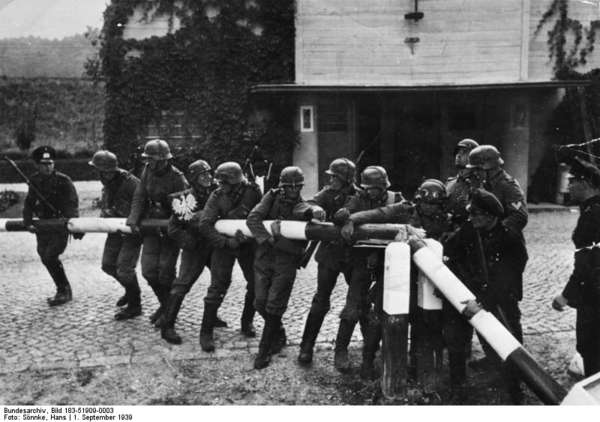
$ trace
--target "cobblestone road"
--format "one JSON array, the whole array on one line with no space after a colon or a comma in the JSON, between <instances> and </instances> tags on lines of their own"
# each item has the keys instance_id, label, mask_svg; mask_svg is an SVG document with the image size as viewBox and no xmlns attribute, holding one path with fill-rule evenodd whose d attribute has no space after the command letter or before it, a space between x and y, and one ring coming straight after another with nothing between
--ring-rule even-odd
<instances>
[{"instance_id":1,"label":"cobblestone road","mask_svg":"<svg viewBox=\"0 0 600 422\"><path fill-rule=\"evenodd\" d=\"M28 369L60 368L117 364L131 362L152 362L161 356L172 359L196 358L204 355L198 344L198 335L203 306L202 299L208 285L209 274L205 271L184 302L177 327L184 339L182 346L171 346L161 340L159 331L149 325L148 316L157 306L154 296L141 276L144 316L125 322L114 322L115 303L122 293L121 286L101 271L99 263L105 234L88 234L82 241L72 241L63 256L65 266L73 287L74 301L64 306L49 309L45 298L54 294L54 286L35 253L35 238L27 233L1 233L0 238L0 307L4 314L0 322L0 374ZM531 215L526 234L530 258L525 275L525 295L522 305L524 331L529 335L572 330L574 326L574 311L552 312L549 300L561 289L572 268L572 247L569 238L578 214L565 212L544 212ZM215 358L257 349L257 339L247 341L239 332L239 321L244 288L240 270L236 265L232 286L219 314L229 323L229 328L216 330L218 349ZM299 272L284 321L287 328L291 353L296 353L304 321L315 287L316 265L312 261L308 268ZM319 348L332 347L346 288L341 278L333 294L332 309L325 321L319 340ZM354 340L359 340L357 329Z\"/></svg>"}]
</instances>

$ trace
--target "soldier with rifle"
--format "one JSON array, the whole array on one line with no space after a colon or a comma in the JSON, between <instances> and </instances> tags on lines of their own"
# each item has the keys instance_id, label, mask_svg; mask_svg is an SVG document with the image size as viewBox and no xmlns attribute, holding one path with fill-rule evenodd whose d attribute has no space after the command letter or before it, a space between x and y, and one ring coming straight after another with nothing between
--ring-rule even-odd
<instances>
[{"instance_id":1,"label":"soldier with rifle","mask_svg":"<svg viewBox=\"0 0 600 422\"><path fill-rule=\"evenodd\" d=\"M213 333L217 318L217 312L224 299L232 280L232 270L237 259L247 283L243 309L241 319L241 331L247 337L255 337L253 322L255 311L253 303L254 299L254 271L253 264L256 245L255 240L247 237L240 231L233 237L228 237L217 232L214 225L218 219L246 219L249 213L260 200L262 195L257 185L247 181L243 174L241 166L235 162L226 162L219 165L214 173L220 187L211 193L207 201L198 224L200 233L213 249L211 260L211 281L204 299L205 304L200 334L200 344L203 351L212 352L215 348Z\"/></svg>"},{"instance_id":2,"label":"soldier with rifle","mask_svg":"<svg viewBox=\"0 0 600 422\"><path fill-rule=\"evenodd\" d=\"M148 141L145 145L142 157L147 161L141 176L141 181L134 193L130 212L126 222L134 234L142 235L143 243L141 261L142 273L155 294L160 305L150 317L151 324L155 324L166 309L170 289L175 278L176 266L179 250L177 243L160 230L142 233L139 226L142 219L148 218L167 219L171 216L172 211L168 196L173 193L186 189L189 185L182 172L171 163L172 156L169 146L166 141L158 139Z\"/></svg>"},{"instance_id":3,"label":"soldier with rifle","mask_svg":"<svg viewBox=\"0 0 600 422\"><path fill-rule=\"evenodd\" d=\"M466 211L466 206L468 202L469 192L471 187L470 178L470 174L472 170L467 168L469 161L469 152L480 145L475 140L467 138L461 140L456 146L454 151L455 157L455 166L457 170L456 176L451 177L446 181L447 201L447 210L451 215L453 224L455 229L459 228L467 219L468 215Z\"/></svg>"},{"instance_id":4,"label":"soldier with rifle","mask_svg":"<svg viewBox=\"0 0 600 422\"><path fill-rule=\"evenodd\" d=\"M520 233L501 223L506 214L502 205L494 194L480 188L473 191L467 209L470 219L444 243L444 250L448 260L447 265L476 297L477 301L467 303L467 314L461 315L448 303L444 302L444 323L443 332L449 354L450 381L453 393L460 397L466 377L467 346L469 345L473 330L468 321L479 309L483 308L492 313L511 333L522 344L521 314L518 303L522 298L523 273L528 257L525 244ZM520 381L514 368L507 364L502 364L502 372L512 404L521 404L523 397ZM501 365L501 361L489 344L480 336L480 341L489 360L494 365Z\"/></svg>"},{"instance_id":5,"label":"soldier with rifle","mask_svg":"<svg viewBox=\"0 0 600 422\"><path fill-rule=\"evenodd\" d=\"M286 345L286 333L282 323L282 317L287 307L295 278L299 260L306 245L306 241L286 239L280 236L278 222L272 223L272 233L267 232L263 224L263 220L291 220L308 221L315 219L320 221L325 218L325 211L317 205L310 204L303 200L300 193L304 183L304 175L299 167L291 166L283 169L280 175L279 188L268 191L257 206L253 208L247 219L247 224L258 244L254 261L255 281L255 307L265 322L257 356L254 362L254 369L263 369L270 363L271 355L277 354Z\"/></svg>"},{"instance_id":6,"label":"soldier with rifle","mask_svg":"<svg viewBox=\"0 0 600 422\"><path fill-rule=\"evenodd\" d=\"M314 258L318 264L317 271L317 289L313 297L311 307L305 323L298 360L302 364L308 364L312 363L314 345L325 317L330 308L330 298L340 273L344 274L346 283L350 283L350 248L341 241L332 241L328 242L321 242ZM331 221L335 213L342 208L349 198L357 193L357 188L355 184L355 165L351 160L344 158L339 158L332 161L325 173L329 176L329 183L308 202L319 206L325 210L327 220ZM304 253L307 262L315 248L320 242L313 241L309 247L313 249Z\"/></svg>"},{"instance_id":7,"label":"soldier with rifle","mask_svg":"<svg viewBox=\"0 0 600 422\"><path fill-rule=\"evenodd\" d=\"M142 310L141 305L140 289L135 270L138 261L141 245L141 237L135 234L111 233L106 237L102 258L102 270L117 280L125 290L125 295L117 301L117 306L127 306L114 315L116 320L127 320L141 315ZM109 151L101 150L94 154L89 164L96 169L103 187L100 204L101 208L101 217L110 218L125 218L129 215L134 192L141 181L131 173L118 167L117 155Z\"/></svg>"},{"instance_id":8,"label":"soldier with rifle","mask_svg":"<svg viewBox=\"0 0 600 422\"><path fill-rule=\"evenodd\" d=\"M59 258L66 248L69 236L66 225L66 219L78 217L78 197L72 181L68 176L54 169L56 153L51 146L41 146L32 151L32 157L35 162L38 171L28 179L19 169L18 171L30 187L24 203L23 214L23 222L29 232L36 233L37 247L37 252L52 278L56 286L56 295L52 298L48 298L47 302L51 306L61 305L72 300L72 291L62 263ZM51 230L43 230L35 225L33 221L35 215L41 220L48 219L65 219L65 225ZM73 234L74 239L81 239L84 234Z\"/></svg>"}]
</instances>

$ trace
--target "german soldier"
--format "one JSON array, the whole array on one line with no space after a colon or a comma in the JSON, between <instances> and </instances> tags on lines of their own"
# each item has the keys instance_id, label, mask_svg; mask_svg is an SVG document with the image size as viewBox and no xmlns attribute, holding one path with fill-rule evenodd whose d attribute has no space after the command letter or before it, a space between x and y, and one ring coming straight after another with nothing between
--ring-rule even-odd
<instances>
[{"instance_id":1,"label":"german soldier","mask_svg":"<svg viewBox=\"0 0 600 422\"><path fill-rule=\"evenodd\" d=\"M455 155L455 166L457 170L456 176L448 178L446 182L447 200L447 209L452 216L452 220L457 228L465 222L468 216L466 210L466 206L468 202L468 197L470 188L469 177L470 169L466 169L469 162L469 152L480 145L477 142L471 139L466 138L457 143L454 153Z\"/></svg>"},{"instance_id":2,"label":"german soldier","mask_svg":"<svg viewBox=\"0 0 600 422\"><path fill-rule=\"evenodd\" d=\"M168 235L176 241L181 251L181 259L178 276L175 280L171 289L167 307L162 324L161 335L167 342L174 344L181 344L181 338L175 330L174 326L183 301L185 297L202 273L205 267L210 265L211 248L200 236L197 223L202 214L202 210L211 192L216 189L210 165L205 160L196 160L188 166L187 176L192 188L179 192L170 194L169 197L173 211L168 226Z\"/></svg>"},{"instance_id":3,"label":"german soldier","mask_svg":"<svg viewBox=\"0 0 600 422\"><path fill-rule=\"evenodd\" d=\"M277 354L286 343L286 334L282 322L282 317L287 307L299 263L306 246L306 241L290 240L279 236L278 222L273 224L272 236L264 227L263 220L304 220L309 221L314 218L320 220L325 219L325 211L317 205L311 205L302 199L300 192L304 184L304 175L299 167L290 166L283 169L280 175L279 188L270 190L248 215L247 224L258 244L254 262L255 278L255 307L265 322L257 356L254 362L254 369L261 369L268 366L272 354Z\"/></svg>"},{"instance_id":4,"label":"german soldier","mask_svg":"<svg viewBox=\"0 0 600 422\"><path fill-rule=\"evenodd\" d=\"M566 305L577 309L576 326L577 351L582 355L585 376L588 377L600 371L600 246L600 171L592 165L576 158L582 166L573 166L571 170L572 176L569 180L569 191L571 199L580 205L580 215L572 235L572 239L575 246L574 263L574 270L561 294L554 299L553 304L554 309L562 311Z\"/></svg>"},{"instance_id":5,"label":"german soldier","mask_svg":"<svg viewBox=\"0 0 600 422\"><path fill-rule=\"evenodd\" d=\"M369 306L367 297L371 284L383 276L383 254L381 249L370 247L353 247L351 254L351 278L344 308L341 313L335 348L334 363L337 370L344 373L349 371L351 366L347 349L356 324L360 321L363 338L367 342L369 336L368 331L373 324L369 323L367 314ZM345 206L335 213L334 220L336 224L344 226L342 233L347 233L353 229L353 222L349 215L358 212L377 208L404 200L402 193L389 191L390 183L385 168L378 166L369 166L361 173L361 186L363 190L349 198Z\"/></svg>"},{"instance_id":6,"label":"german soldier","mask_svg":"<svg viewBox=\"0 0 600 422\"><path fill-rule=\"evenodd\" d=\"M128 306L115 314L115 319L124 320L133 318L141 314L141 305L140 290L135 270L141 247L141 238L136 234L110 233L106 237L102 258L102 271L115 278L125 289L125 295L118 300L117 306ZM101 217L110 218L126 218L130 212L133 195L139 183L139 179L129 172L118 167L117 156L110 151L100 150L95 153L89 164L96 169L103 187L101 201Z\"/></svg>"},{"instance_id":7,"label":"german soldier","mask_svg":"<svg viewBox=\"0 0 600 422\"><path fill-rule=\"evenodd\" d=\"M315 255L315 259L318 264L317 275L317 290L313 297L310 311L307 317L300 347L298 361L303 364L308 364L312 362L314 345L324 319L330 308L330 298L340 273L343 273L346 283L350 283L350 249L340 241L332 241L330 242L321 242ZM338 158L331 162L326 173L329 177L329 184L320 191L308 202L319 206L325 210L327 219L331 220L333 216L347 201L349 197L356 194L355 177L356 168L353 162L345 158Z\"/></svg>"},{"instance_id":8,"label":"german soldier","mask_svg":"<svg viewBox=\"0 0 600 422\"><path fill-rule=\"evenodd\" d=\"M519 302L522 298L522 276L528 257L521 234L500 223L506 214L501 203L495 195L482 189L473 190L468 208L469 220L445 242L445 254L448 259L448 266L476 296L477 302L469 304L469 309L483 307L494 315L512 334L518 341L522 343ZM460 314L446 302L444 306L444 335L449 353L450 381L454 390L459 391L466 378L466 349L472 336L472 328L465 316ZM521 384L515 369L505 365L502 370L512 402L518 405L522 400ZM500 364L500 360L488 343L480 337L483 348L491 362Z\"/></svg>"},{"instance_id":9,"label":"german soldier","mask_svg":"<svg viewBox=\"0 0 600 422\"><path fill-rule=\"evenodd\" d=\"M56 293L54 297L47 300L50 306L61 305L72 300L72 291L62 263L59 258L66 248L68 241L69 234L65 226L51 231L39 231L33 224L33 217L36 216L41 219L68 218L78 217L78 197L72 181L68 176L55 170L54 161L56 154L55 150L49 146L41 146L32 151L32 157L35 162L38 171L31 176L29 189L25 200L22 214L24 224L29 231L36 234L37 246L37 252L52 278L56 286ZM80 240L84 235L75 233L73 237Z\"/></svg>"},{"instance_id":10,"label":"german soldier","mask_svg":"<svg viewBox=\"0 0 600 422\"><path fill-rule=\"evenodd\" d=\"M169 202L168 195L186 189L188 184L182 172L171 164L172 155L168 144L163 140L157 139L146 142L142 158L147 161L141 176L141 181L134 194L130 213L125 223L132 228L132 233L140 234L139 224L143 218L165 219L170 217L172 213ZM160 306L150 317L151 323L156 323L166 308L169 292L175 276L175 270L179 249L175 241L159 230L149 233L143 233L143 244L141 261L142 273L158 299Z\"/></svg>"},{"instance_id":11,"label":"german soldier","mask_svg":"<svg viewBox=\"0 0 600 422\"><path fill-rule=\"evenodd\" d=\"M199 231L207 239L209 244L213 249L211 260L211 282L204 300L205 305L200 334L200 343L203 350L209 352L214 351L213 331L217 317L217 312L224 298L231 283L233 265L237 259L247 283L243 310L241 320L241 332L248 337L255 337L253 322L255 310L253 305L254 297L254 274L253 263L256 242L252 239L246 238L240 230L235 237L228 237L218 233L214 227L215 222L220 219L246 219L249 213L261 199L261 193L258 186L247 181L243 175L240 165L234 162L226 162L219 165L215 172L215 178L219 181L219 186L208 198L199 222Z\"/></svg>"},{"instance_id":12,"label":"german soldier","mask_svg":"<svg viewBox=\"0 0 600 422\"><path fill-rule=\"evenodd\" d=\"M491 145L480 145L469 152L469 163L466 168L473 170L474 174L471 180L478 179L481 183L480 187L494 194L503 206L505 213L500 222L507 227L521 234L528 221L528 213L524 193L520 187L518 181L511 176L501 167L504 163L497 148Z\"/></svg>"}]
</instances>

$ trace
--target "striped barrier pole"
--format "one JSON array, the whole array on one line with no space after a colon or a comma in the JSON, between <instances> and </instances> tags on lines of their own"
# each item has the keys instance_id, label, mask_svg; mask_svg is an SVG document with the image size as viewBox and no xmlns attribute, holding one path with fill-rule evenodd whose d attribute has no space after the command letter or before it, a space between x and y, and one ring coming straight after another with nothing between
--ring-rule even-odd
<instances>
[{"instance_id":1,"label":"striped barrier pole","mask_svg":"<svg viewBox=\"0 0 600 422\"><path fill-rule=\"evenodd\" d=\"M511 363L520 373L522 379L544 404L559 404L566 394L566 390L545 372L534 359L499 321L489 311L481 310L469 319L469 323L477 330L498 354L503 361ZM410 245L413 252L413 259L415 263L458 311L462 313L466 307L466 302L476 298L445 265L441 259L421 240L410 240Z\"/></svg>"}]
</instances>

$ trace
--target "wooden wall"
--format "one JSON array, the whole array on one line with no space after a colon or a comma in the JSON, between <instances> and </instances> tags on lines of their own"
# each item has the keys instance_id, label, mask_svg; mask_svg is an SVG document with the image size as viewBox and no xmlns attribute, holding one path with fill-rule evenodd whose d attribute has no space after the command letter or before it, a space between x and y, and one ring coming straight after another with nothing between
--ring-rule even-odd
<instances>
[{"instance_id":1,"label":"wooden wall","mask_svg":"<svg viewBox=\"0 0 600 422\"><path fill-rule=\"evenodd\" d=\"M551 0L430 0L419 1L419 8L425 15L419 22L404 19L404 14L413 11L415 0L298 0L296 23L296 84L351 84L400 85L493 83L527 81L542 81L551 79L551 69L546 42L549 24L534 38L534 30ZM571 14L585 22L600 18L599 8L587 2L571 2ZM418 37L420 41L416 43L413 52L405 40L409 37Z\"/></svg>"}]
</instances>

